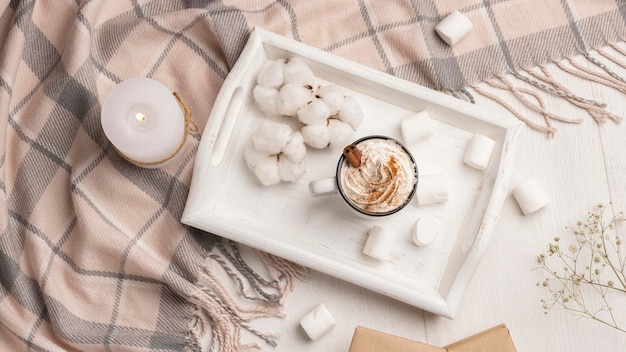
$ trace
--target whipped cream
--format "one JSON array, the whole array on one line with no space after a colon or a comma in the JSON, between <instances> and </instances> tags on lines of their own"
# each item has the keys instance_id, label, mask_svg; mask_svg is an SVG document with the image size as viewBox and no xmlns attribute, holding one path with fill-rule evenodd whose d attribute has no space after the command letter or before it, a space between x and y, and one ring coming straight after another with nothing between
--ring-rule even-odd
<instances>
[{"instance_id":1,"label":"whipped cream","mask_svg":"<svg viewBox=\"0 0 626 352\"><path fill-rule=\"evenodd\" d=\"M362 153L361 164L358 168L353 167L348 163L344 161L341 167L340 182L344 195L356 206L369 213L385 213L390 212L404 205L410 200L417 181L416 168L411 156L396 141L382 138L372 138L360 142L356 145Z\"/></svg>"}]
</instances>

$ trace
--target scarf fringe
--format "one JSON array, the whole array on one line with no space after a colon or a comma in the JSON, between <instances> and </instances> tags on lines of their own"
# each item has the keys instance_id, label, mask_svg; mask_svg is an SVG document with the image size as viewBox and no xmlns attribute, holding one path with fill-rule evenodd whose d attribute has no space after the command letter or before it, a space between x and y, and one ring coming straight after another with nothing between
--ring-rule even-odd
<instances>
[{"instance_id":1,"label":"scarf fringe","mask_svg":"<svg viewBox=\"0 0 626 352\"><path fill-rule=\"evenodd\" d=\"M296 265L282 258L263 252L259 252L259 256L266 266L266 267L270 269L270 274L274 280L279 280L283 279L286 283L280 292L283 298L286 290L294 290L295 280L306 281L308 273L306 268L302 266ZM282 303L282 298L281 299L280 303Z\"/></svg>"},{"instance_id":2,"label":"scarf fringe","mask_svg":"<svg viewBox=\"0 0 626 352\"><path fill-rule=\"evenodd\" d=\"M583 97L577 94L563 83L556 79L546 64L539 64L535 67L521 69L497 76L482 83L471 84L470 86L476 93L501 105L532 129L546 133L548 137L554 136L556 129L553 124L553 120L570 124L579 124L583 122L583 118L571 118L560 115L549 110L540 92L561 98L584 111L598 123L602 123L610 120L617 123L621 121L622 117L608 111L606 103ZM554 61L555 68L568 74L612 88L626 95L626 79L617 74L599 59L588 53L576 57L569 57L559 61ZM595 50L600 57L626 69L626 50L615 44L611 44L612 52L607 47ZM521 112L497 93L504 91L511 93L516 100L542 117L543 122L536 122ZM448 91L453 96L468 101L467 95L460 90Z\"/></svg>"},{"instance_id":3,"label":"scarf fringe","mask_svg":"<svg viewBox=\"0 0 626 352\"><path fill-rule=\"evenodd\" d=\"M210 351L227 352L261 350L260 346L255 343L241 344L241 331L245 330L271 346L277 347L276 334L262 332L247 324L257 318L268 317L283 317L282 303L287 292L292 291L296 280L305 280L307 273L305 268L278 257L259 251L257 253L260 260L265 266L270 277L266 279L254 270L250 266L242 257L236 244L228 239L217 243L212 252L207 256L207 260L211 260L218 264L237 286L240 296L247 303L240 303L219 280L207 262L198 275L198 281L195 289L190 296L190 301L194 304L195 310L192 314L193 318L190 323L188 336L190 341L188 350L201 352L202 338L210 327L211 346Z\"/></svg>"}]
</instances>

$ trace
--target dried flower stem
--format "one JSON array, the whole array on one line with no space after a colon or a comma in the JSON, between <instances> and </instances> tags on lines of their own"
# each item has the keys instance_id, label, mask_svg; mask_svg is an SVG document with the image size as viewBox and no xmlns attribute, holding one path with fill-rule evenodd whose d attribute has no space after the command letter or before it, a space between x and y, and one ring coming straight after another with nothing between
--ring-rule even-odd
<instances>
[{"instance_id":1,"label":"dried flower stem","mask_svg":"<svg viewBox=\"0 0 626 352\"><path fill-rule=\"evenodd\" d=\"M625 220L623 213L614 214L612 206L598 204L593 212L588 213L587 222L579 221L573 229L569 229L573 237L565 250L560 247L563 242L558 236L548 244L548 249L537 257L546 276L544 280L537 284L548 293L548 298L541 301L546 314L553 307L564 309L577 316L594 320L622 332L626 332L623 321L618 320L625 314L617 314L610 302L615 299L626 299L626 260L624 244L617 232L617 224ZM625 305L615 305L620 308Z\"/></svg>"}]
</instances>

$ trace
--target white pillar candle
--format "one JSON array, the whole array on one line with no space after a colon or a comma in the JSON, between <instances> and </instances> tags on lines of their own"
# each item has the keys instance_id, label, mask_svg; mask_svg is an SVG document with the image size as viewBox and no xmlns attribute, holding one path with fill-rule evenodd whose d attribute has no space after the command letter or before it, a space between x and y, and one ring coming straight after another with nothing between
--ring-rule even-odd
<instances>
[{"instance_id":1,"label":"white pillar candle","mask_svg":"<svg viewBox=\"0 0 626 352\"><path fill-rule=\"evenodd\" d=\"M490 138L479 134L474 134L464 154L464 162L468 165L479 170L485 170L489 164L496 142Z\"/></svg>"},{"instance_id":2,"label":"white pillar candle","mask_svg":"<svg viewBox=\"0 0 626 352\"><path fill-rule=\"evenodd\" d=\"M122 156L137 165L150 168L163 166L173 159L184 143L187 133L186 118L183 109L174 95L167 87L158 81L147 78L140 77L126 80L114 87L107 96L102 106L101 121L103 129L107 137Z\"/></svg>"},{"instance_id":3,"label":"white pillar candle","mask_svg":"<svg viewBox=\"0 0 626 352\"><path fill-rule=\"evenodd\" d=\"M323 303L321 303L315 308L306 315L300 320L300 324L303 329L311 340L315 340L327 332L336 325L336 321L327 309Z\"/></svg>"}]
</instances>

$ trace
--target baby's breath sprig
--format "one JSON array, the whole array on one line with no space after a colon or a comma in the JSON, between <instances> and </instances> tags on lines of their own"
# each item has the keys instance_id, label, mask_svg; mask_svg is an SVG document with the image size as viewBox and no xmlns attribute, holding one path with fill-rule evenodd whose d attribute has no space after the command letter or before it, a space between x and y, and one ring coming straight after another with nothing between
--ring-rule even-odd
<instances>
[{"instance_id":1,"label":"baby's breath sprig","mask_svg":"<svg viewBox=\"0 0 626 352\"><path fill-rule=\"evenodd\" d=\"M622 332L626 332L626 312L616 312L616 307L625 309L626 295L626 249L617 229L618 225L626 219L622 212L615 213L611 203L607 205L600 203L587 216L586 221L580 221L572 228L566 227L570 235L566 241L556 236L548 245L547 249L537 257L541 268L545 273L545 279L536 285L546 290L547 298L541 301L546 314L552 308L561 308L580 317L588 318L614 328ZM620 300L621 304L612 305L616 300Z\"/></svg>"}]
</instances>

